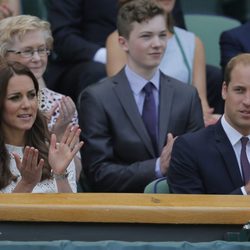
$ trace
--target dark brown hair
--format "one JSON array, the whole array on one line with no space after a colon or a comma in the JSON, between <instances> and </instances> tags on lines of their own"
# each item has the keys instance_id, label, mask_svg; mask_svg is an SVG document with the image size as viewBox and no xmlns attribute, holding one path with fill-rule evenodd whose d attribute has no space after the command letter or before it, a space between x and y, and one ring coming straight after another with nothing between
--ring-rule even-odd
<instances>
[{"instance_id":1,"label":"dark brown hair","mask_svg":"<svg viewBox=\"0 0 250 250\"><path fill-rule=\"evenodd\" d=\"M170 13L165 13L167 25L168 30L172 33L174 33L174 28L175 22L172 14ZM132 1L137 1L135 0L119 0L118 3L118 9L120 9L123 5L128 3Z\"/></svg>"},{"instance_id":2,"label":"dark brown hair","mask_svg":"<svg viewBox=\"0 0 250 250\"><path fill-rule=\"evenodd\" d=\"M12 181L16 181L17 177L12 174L9 168L10 161L10 157L5 144L5 136L3 130L2 124L3 118L4 102L6 97L8 84L11 78L16 75L25 75L32 79L35 88L36 94L38 94L39 88L38 82L36 78L30 70L25 66L19 63L15 63L7 64L1 63L0 66L0 130L0 189L4 188ZM44 116L38 110L36 118L34 123L31 129L27 131L25 141L25 146L31 146L39 150L39 161L42 157L46 163L43 168L41 180L50 178L51 173L51 168L48 162L48 157L49 133L46 120Z\"/></svg>"},{"instance_id":3,"label":"dark brown hair","mask_svg":"<svg viewBox=\"0 0 250 250\"><path fill-rule=\"evenodd\" d=\"M135 22L141 23L150 19L158 15L161 15L166 18L166 14L164 9L153 0L124 0L120 3L120 7L118 12L117 21L117 27L119 35L120 35L126 38L129 38L130 33L133 27L132 28L132 23Z\"/></svg>"}]
</instances>

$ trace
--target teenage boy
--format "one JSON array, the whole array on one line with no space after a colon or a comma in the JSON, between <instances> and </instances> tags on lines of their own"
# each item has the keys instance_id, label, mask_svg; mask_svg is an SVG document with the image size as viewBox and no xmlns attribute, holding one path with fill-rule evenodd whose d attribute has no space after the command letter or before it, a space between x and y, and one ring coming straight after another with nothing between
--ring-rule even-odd
<instances>
[{"instance_id":1,"label":"teenage boy","mask_svg":"<svg viewBox=\"0 0 250 250\"><path fill-rule=\"evenodd\" d=\"M155 179L166 175L169 163L172 147L175 137L184 133L197 130L204 126L200 102L197 92L194 88L161 73L158 68L166 46L166 13L154 0L136 0L125 3L119 10L117 24L120 44L128 56L127 65L116 75L86 89L81 95L79 108L80 126L83 131L82 135L86 145L82 151L83 169L93 189L100 192L142 192L147 184Z\"/></svg>"}]
</instances>

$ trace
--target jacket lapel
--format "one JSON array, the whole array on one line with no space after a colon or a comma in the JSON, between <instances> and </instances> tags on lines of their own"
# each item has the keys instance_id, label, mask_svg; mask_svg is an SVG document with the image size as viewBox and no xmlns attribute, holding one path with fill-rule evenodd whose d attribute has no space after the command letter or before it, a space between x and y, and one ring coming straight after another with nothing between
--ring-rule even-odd
<instances>
[{"instance_id":1,"label":"jacket lapel","mask_svg":"<svg viewBox=\"0 0 250 250\"><path fill-rule=\"evenodd\" d=\"M235 187L236 188L244 185L243 182L240 172L236 156L233 148L221 124L220 120L215 126L215 138L216 146L222 157L225 163L225 165L227 169L232 182Z\"/></svg>"},{"instance_id":2,"label":"jacket lapel","mask_svg":"<svg viewBox=\"0 0 250 250\"><path fill-rule=\"evenodd\" d=\"M155 158L155 155L153 147L150 138L143 122L137 106L131 89L128 82L127 78L124 72L124 70L122 70L119 74L112 78L116 85L115 85L114 89L115 93L124 109L125 112L136 131L139 136L151 155Z\"/></svg>"},{"instance_id":3,"label":"jacket lapel","mask_svg":"<svg viewBox=\"0 0 250 250\"><path fill-rule=\"evenodd\" d=\"M159 151L160 153L162 149L166 143L167 137L168 126L170 119L170 115L173 101L172 100L174 91L171 84L167 84L170 82L170 79L166 76L161 73L160 80L160 87L159 106L159 110L158 114L159 120L159 134L158 141Z\"/></svg>"}]
</instances>

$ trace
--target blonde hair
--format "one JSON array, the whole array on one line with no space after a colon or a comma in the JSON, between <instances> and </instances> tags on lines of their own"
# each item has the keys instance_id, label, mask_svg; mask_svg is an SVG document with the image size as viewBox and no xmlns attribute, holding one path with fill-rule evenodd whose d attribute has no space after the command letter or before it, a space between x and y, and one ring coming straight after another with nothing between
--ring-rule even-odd
<instances>
[{"instance_id":1,"label":"blonde hair","mask_svg":"<svg viewBox=\"0 0 250 250\"><path fill-rule=\"evenodd\" d=\"M51 31L49 22L43 20L35 16L27 15L16 15L18 16L13 16L5 18L0 21L0 56L1 58L5 58L7 53L7 50L11 47L14 42L14 40L16 37L21 41L25 35L26 34L30 31L42 31L44 34L46 46L48 49L52 49L53 41L53 39Z\"/></svg>"}]
</instances>

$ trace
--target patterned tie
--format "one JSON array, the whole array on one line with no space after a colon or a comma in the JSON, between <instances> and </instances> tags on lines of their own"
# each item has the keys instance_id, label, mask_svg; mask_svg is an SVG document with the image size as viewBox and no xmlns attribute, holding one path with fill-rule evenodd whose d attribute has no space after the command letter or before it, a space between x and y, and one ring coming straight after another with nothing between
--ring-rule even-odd
<instances>
[{"instance_id":1,"label":"patterned tie","mask_svg":"<svg viewBox=\"0 0 250 250\"><path fill-rule=\"evenodd\" d=\"M149 82L144 86L143 90L145 93L145 97L142 114L142 118L146 127L150 137L156 154L157 154L158 151L157 146L157 120L155 100L154 98L153 91L154 86L153 85L151 82Z\"/></svg>"},{"instance_id":2,"label":"patterned tie","mask_svg":"<svg viewBox=\"0 0 250 250\"><path fill-rule=\"evenodd\" d=\"M243 179L245 184L250 180L250 165L247 157L246 150L246 146L249 139L247 138L249 137L242 137L241 140L242 147L241 149L240 158L242 171L243 175Z\"/></svg>"}]
</instances>

